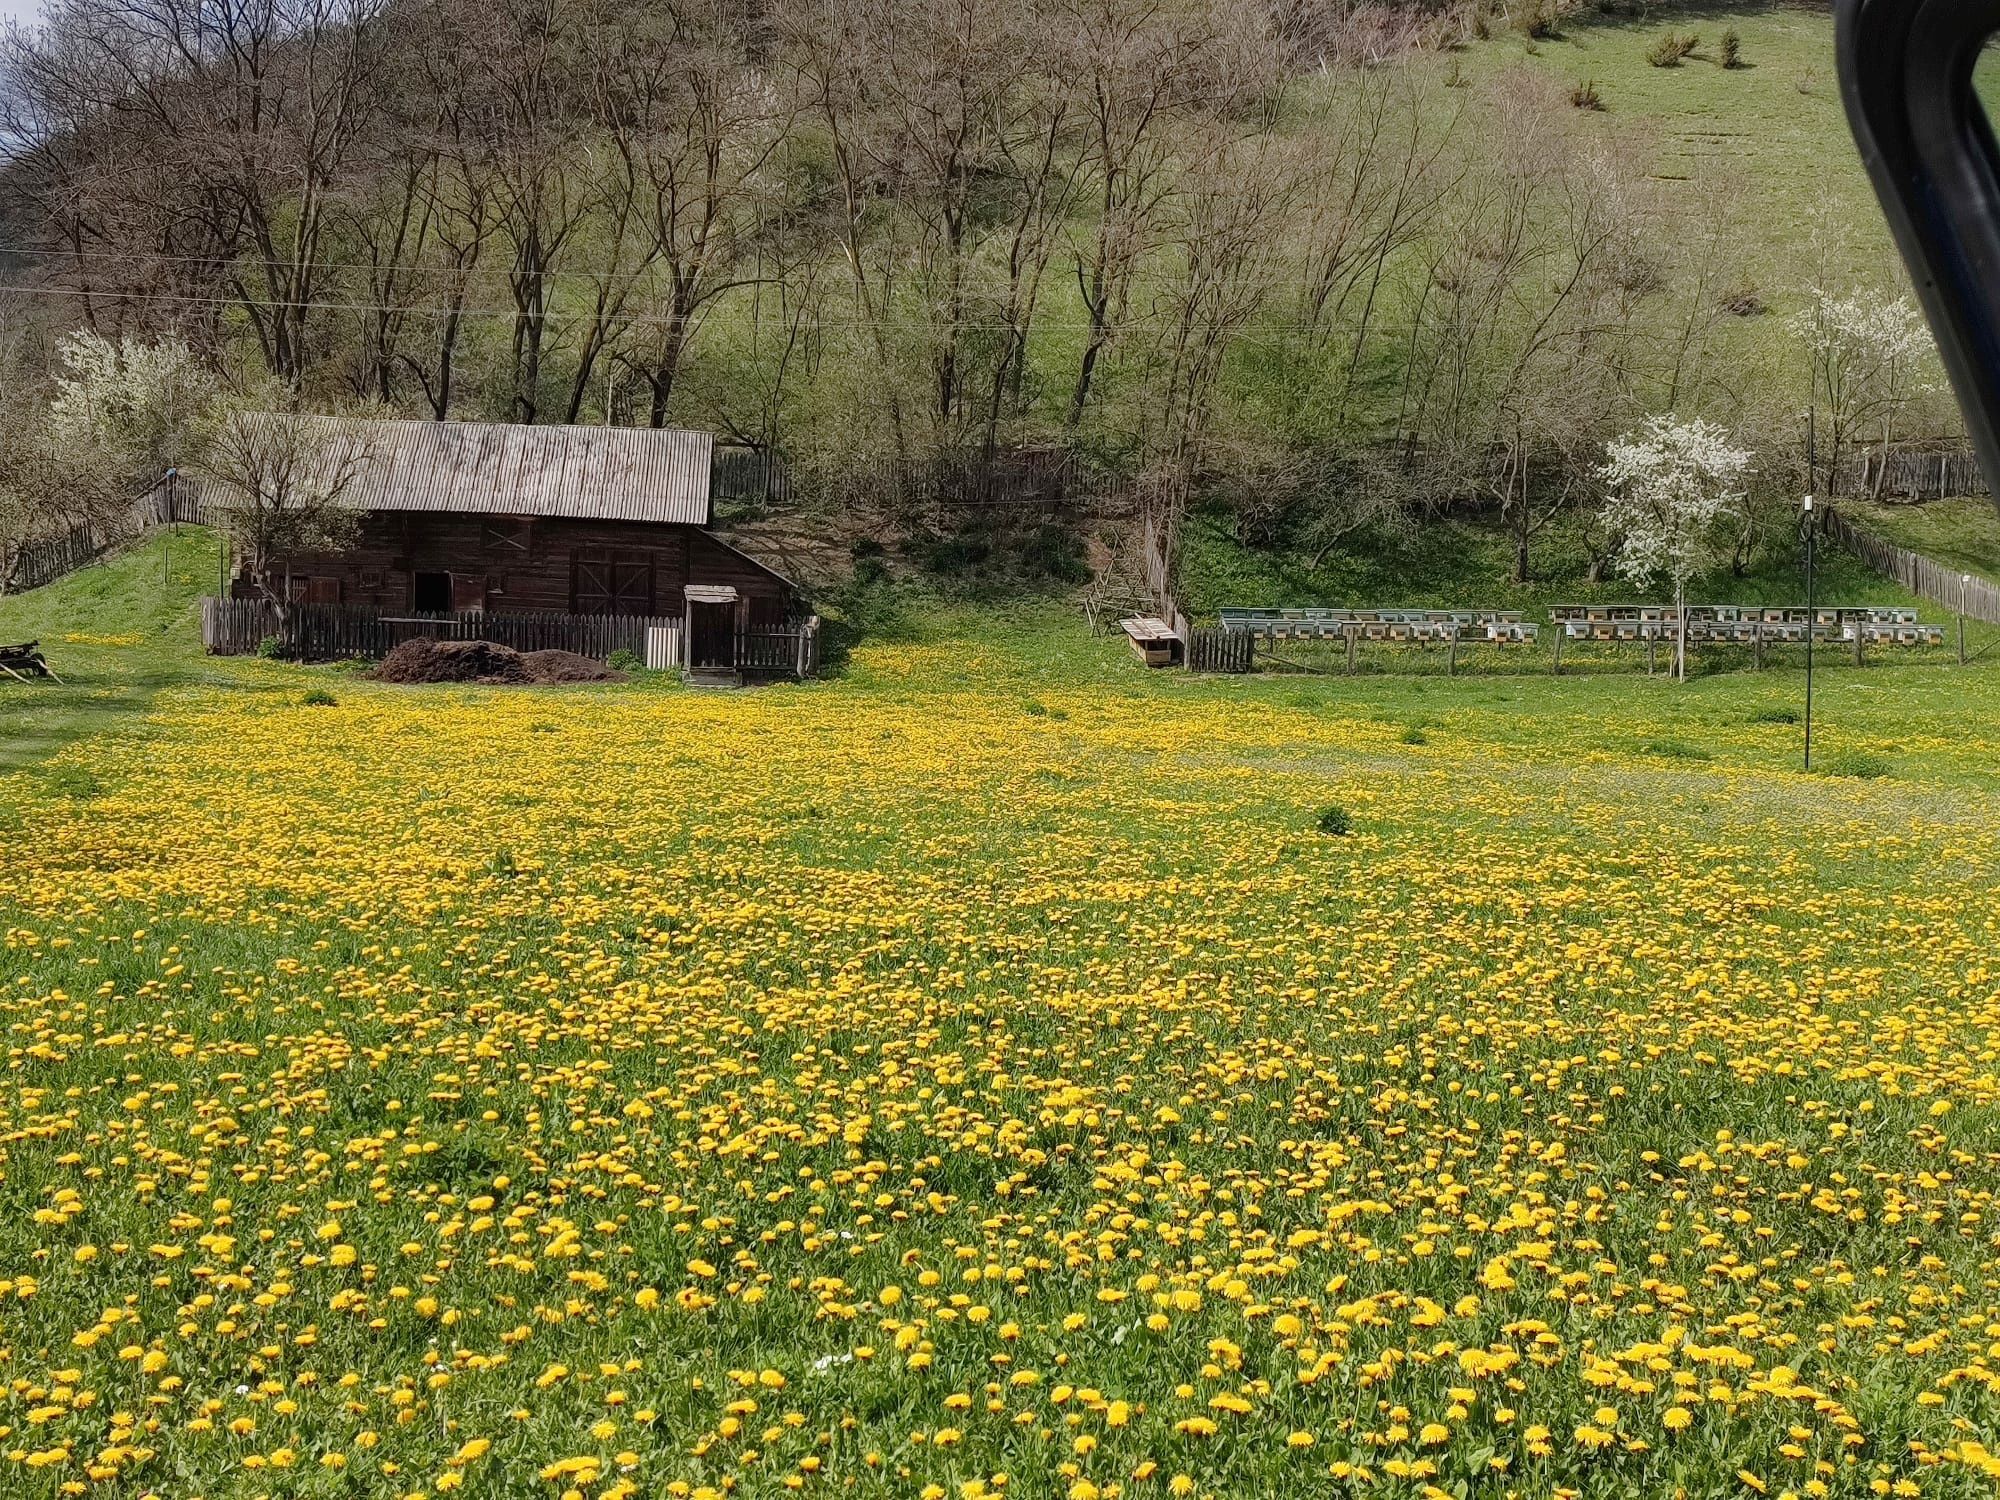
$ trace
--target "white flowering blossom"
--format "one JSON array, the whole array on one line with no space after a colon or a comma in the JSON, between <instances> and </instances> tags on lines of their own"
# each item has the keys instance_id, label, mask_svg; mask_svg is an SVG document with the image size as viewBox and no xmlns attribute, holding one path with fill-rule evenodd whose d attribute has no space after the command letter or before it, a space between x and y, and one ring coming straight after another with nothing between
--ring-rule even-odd
<instances>
[{"instance_id":1,"label":"white flowering blossom","mask_svg":"<svg viewBox=\"0 0 2000 1500\"><path fill-rule=\"evenodd\" d=\"M68 334L58 346L54 389L45 418L52 438L61 445L79 450L94 450L107 465L125 472L133 485L149 483L176 456L182 432L213 406L218 392L213 378L187 343L172 335L151 343L127 336L115 342L89 330Z\"/></svg>"},{"instance_id":2,"label":"white flowering blossom","mask_svg":"<svg viewBox=\"0 0 2000 1500\"><path fill-rule=\"evenodd\" d=\"M1916 307L1906 298L1876 299L1856 294L1837 296L1823 290L1816 295L1812 308L1791 318L1789 328L1818 358L1836 357L1854 369L1913 369L1932 349L1931 335ZM1926 379L1922 371L1916 372L1919 383Z\"/></svg>"},{"instance_id":3,"label":"white flowering blossom","mask_svg":"<svg viewBox=\"0 0 2000 1500\"><path fill-rule=\"evenodd\" d=\"M1601 515L1620 546L1613 565L1621 575L1642 586L1664 574L1674 582L1676 611L1685 611L1686 584L1711 557L1720 523L1737 514L1744 492L1738 487L1751 461L1748 453L1729 444L1725 430L1703 420L1682 421L1668 416L1655 416L1639 430L1608 442L1606 462L1597 471L1607 490ZM1685 676L1685 640L1681 640L1676 655L1678 671Z\"/></svg>"},{"instance_id":4,"label":"white flowering blossom","mask_svg":"<svg viewBox=\"0 0 2000 1500\"><path fill-rule=\"evenodd\" d=\"M1814 408L1824 414L1828 487L1837 488L1841 458L1848 445L1867 433L1878 436L1886 451L1897 422L1913 398L1938 387L1934 343L1916 307L1907 299L1834 294L1821 289L1808 309L1792 318L1787 326L1809 352Z\"/></svg>"}]
</instances>

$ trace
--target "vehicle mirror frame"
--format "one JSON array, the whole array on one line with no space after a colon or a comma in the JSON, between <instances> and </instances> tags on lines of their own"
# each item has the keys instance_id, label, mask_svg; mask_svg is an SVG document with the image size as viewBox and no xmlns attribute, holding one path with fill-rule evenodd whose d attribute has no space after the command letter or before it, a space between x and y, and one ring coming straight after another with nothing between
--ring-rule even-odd
<instances>
[{"instance_id":1,"label":"vehicle mirror frame","mask_svg":"<svg viewBox=\"0 0 2000 1500\"><path fill-rule=\"evenodd\" d=\"M1837 57L1842 95L1849 122L1939 348L1996 505L2000 505L2000 294L2000 144L1974 89L1974 71L1984 48L2000 29L2000 0L1836 0Z\"/></svg>"}]
</instances>

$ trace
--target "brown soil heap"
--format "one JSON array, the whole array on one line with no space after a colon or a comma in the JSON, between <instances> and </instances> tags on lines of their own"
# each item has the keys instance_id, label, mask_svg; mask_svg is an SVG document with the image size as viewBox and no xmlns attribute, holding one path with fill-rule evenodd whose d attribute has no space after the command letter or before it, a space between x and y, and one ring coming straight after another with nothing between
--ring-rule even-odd
<instances>
[{"instance_id":1,"label":"brown soil heap","mask_svg":"<svg viewBox=\"0 0 2000 1500\"><path fill-rule=\"evenodd\" d=\"M622 674L612 671L596 659L560 649L549 649L526 653L521 659L531 682L544 683L595 682L622 680Z\"/></svg>"},{"instance_id":2,"label":"brown soil heap","mask_svg":"<svg viewBox=\"0 0 2000 1500\"><path fill-rule=\"evenodd\" d=\"M591 658L565 651L551 649L524 654L504 645L483 641L437 640L418 636L396 646L371 674L377 680L400 683L447 683L518 684L617 681L622 677Z\"/></svg>"}]
</instances>

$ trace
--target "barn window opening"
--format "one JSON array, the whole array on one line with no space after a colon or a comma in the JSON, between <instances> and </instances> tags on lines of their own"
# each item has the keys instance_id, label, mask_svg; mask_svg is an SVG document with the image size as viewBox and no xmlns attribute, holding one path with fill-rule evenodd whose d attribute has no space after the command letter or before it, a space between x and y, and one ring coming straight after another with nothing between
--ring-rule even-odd
<instances>
[{"instance_id":1,"label":"barn window opening","mask_svg":"<svg viewBox=\"0 0 2000 1500\"><path fill-rule=\"evenodd\" d=\"M452 606L452 586L450 572L415 572L412 581L412 611L421 614L450 612Z\"/></svg>"}]
</instances>

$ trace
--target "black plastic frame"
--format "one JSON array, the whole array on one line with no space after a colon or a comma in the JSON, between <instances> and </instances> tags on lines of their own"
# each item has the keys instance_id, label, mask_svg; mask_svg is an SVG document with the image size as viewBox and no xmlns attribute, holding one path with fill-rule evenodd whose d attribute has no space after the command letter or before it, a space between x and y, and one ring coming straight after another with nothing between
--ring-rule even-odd
<instances>
[{"instance_id":1,"label":"black plastic frame","mask_svg":"<svg viewBox=\"0 0 2000 1500\"><path fill-rule=\"evenodd\" d=\"M1852 130L1913 279L1993 494L2000 505L2000 292L2000 146L1972 85L1981 50L2000 28L2000 0L1836 0L1838 61L1842 92Z\"/></svg>"}]
</instances>

